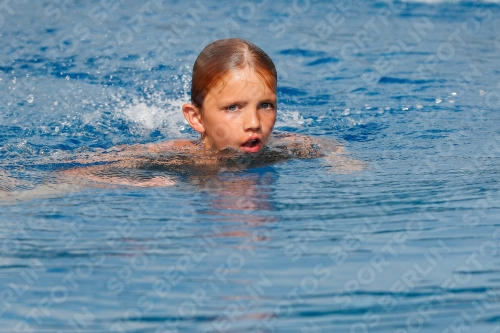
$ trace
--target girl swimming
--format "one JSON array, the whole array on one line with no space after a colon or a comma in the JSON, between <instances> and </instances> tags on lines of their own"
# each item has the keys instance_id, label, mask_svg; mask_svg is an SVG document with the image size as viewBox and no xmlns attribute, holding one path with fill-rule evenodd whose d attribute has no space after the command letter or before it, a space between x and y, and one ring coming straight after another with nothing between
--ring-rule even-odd
<instances>
[{"instance_id":1,"label":"girl swimming","mask_svg":"<svg viewBox=\"0 0 500 333\"><path fill-rule=\"evenodd\" d=\"M229 38L215 41L204 48L195 61L192 76L191 101L183 105L182 110L188 124L201 135L200 140L177 140L160 143L117 147L106 152L78 159L75 161L84 165L61 172L62 175L69 176L68 181L85 180L95 182L94 185L113 184L145 187L158 186L169 186L175 183L174 176L164 172L210 174L229 167L245 167L266 164L289 158L307 158L324 157L332 164L338 164L339 159L338 154L342 148L330 141L315 139L305 136L282 133L271 136L276 119L277 107L277 72L272 60L262 49L250 42L237 38ZM158 170L163 172L154 174Z\"/></svg>"},{"instance_id":2,"label":"girl swimming","mask_svg":"<svg viewBox=\"0 0 500 333\"><path fill-rule=\"evenodd\" d=\"M185 117L191 127L201 134L202 143L205 148L219 150L229 147L235 148L245 152L252 153L260 151L268 141L276 120L276 105L277 72L271 59L264 51L255 45L242 39L233 38L216 41L205 47L196 60L193 69L193 75L191 93L191 102L184 105L182 109Z\"/></svg>"}]
</instances>

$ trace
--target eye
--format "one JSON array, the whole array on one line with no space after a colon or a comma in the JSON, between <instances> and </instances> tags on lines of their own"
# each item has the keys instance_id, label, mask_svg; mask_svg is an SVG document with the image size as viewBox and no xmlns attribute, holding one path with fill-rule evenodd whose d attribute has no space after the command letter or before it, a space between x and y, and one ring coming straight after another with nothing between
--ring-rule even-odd
<instances>
[{"instance_id":1,"label":"eye","mask_svg":"<svg viewBox=\"0 0 500 333\"><path fill-rule=\"evenodd\" d=\"M274 108L272 107L274 106L270 103L266 102L261 104L261 108L266 109Z\"/></svg>"},{"instance_id":2,"label":"eye","mask_svg":"<svg viewBox=\"0 0 500 333\"><path fill-rule=\"evenodd\" d=\"M232 112L237 111L238 107L238 105L231 105L227 107L226 106L226 110Z\"/></svg>"}]
</instances>

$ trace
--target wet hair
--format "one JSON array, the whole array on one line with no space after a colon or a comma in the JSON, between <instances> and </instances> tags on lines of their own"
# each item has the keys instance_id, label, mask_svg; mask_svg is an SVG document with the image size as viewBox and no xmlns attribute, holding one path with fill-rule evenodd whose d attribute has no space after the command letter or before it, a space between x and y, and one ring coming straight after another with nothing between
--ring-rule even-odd
<instances>
[{"instance_id":1,"label":"wet hair","mask_svg":"<svg viewBox=\"0 0 500 333\"><path fill-rule=\"evenodd\" d=\"M229 38L215 41L205 47L198 56L194 64L193 68L191 92L191 100L192 104L201 110L205 98L208 91L224 79L227 74L235 70L249 68L255 71L256 73L271 90L276 90L277 82L277 74L275 66L270 57L260 48L251 42L238 38Z\"/></svg>"}]
</instances>

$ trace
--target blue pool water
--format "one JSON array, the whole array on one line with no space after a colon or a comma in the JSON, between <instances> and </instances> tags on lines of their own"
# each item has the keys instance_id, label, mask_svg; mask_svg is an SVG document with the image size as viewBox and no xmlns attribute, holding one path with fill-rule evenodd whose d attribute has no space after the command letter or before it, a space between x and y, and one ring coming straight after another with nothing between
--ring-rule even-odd
<instances>
[{"instance_id":1,"label":"blue pool water","mask_svg":"<svg viewBox=\"0 0 500 333\"><path fill-rule=\"evenodd\" d=\"M500 7L493 1L254 1L226 3L215 1L11 1L5 1L0 10L0 175L3 197L0 207L0 332L500 332L500 186ZM144 143L196 135L184 123L179 107L189 99L190 68L201 48L212 40L227 37L245 37L260 46L274 59L279 71L279 113L276 129L336 140L345 146L350 158L365 162L368 168L351 174L325 165L321 159L297 160L236 172L221 173L203 181L187 177L169 188L60 188L48 194L46 184L55 182L55 171L68 166L60 161L77 154L96 152L121 144Z\"/></svg>"}]
</instances>

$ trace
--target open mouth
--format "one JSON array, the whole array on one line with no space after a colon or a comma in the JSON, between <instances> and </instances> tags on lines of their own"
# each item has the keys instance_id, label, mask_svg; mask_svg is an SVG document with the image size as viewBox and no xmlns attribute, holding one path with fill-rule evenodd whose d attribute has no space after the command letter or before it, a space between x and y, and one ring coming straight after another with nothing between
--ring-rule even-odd
<instances>
[{"instance_id":1,"label":"open mouth","mask_svg":"<svg viewBox=\"0 0 500 333\"><path fill-rule=\"evenodd\" d=\"M241 147L244 151L251 152L256 152L260 149L261 145L261 140L257 138L251 138L242 144Z\"/></svg>"}]
</instances>

